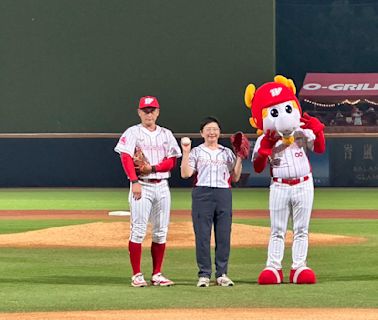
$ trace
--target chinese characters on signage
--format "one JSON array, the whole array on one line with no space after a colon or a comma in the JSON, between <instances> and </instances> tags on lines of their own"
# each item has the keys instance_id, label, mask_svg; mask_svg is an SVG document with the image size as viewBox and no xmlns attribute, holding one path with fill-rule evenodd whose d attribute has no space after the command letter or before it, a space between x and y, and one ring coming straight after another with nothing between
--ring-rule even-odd
<instances>
[{"instance_id":1,"label":"chinese characters on signage","mask_svg":"<svg viewBox=\"0 0 378 320\"><path fill-rule=\"evenodd\" d=\"M353 176L356 182L378 182L378 166L374 152L374 145L371 143L365 143L357 145L350 143L346 143L343 145L344 157L345 162L351 162L351 166L345 166L347 167L351 167Z\"/></svg>"}]
</instances>

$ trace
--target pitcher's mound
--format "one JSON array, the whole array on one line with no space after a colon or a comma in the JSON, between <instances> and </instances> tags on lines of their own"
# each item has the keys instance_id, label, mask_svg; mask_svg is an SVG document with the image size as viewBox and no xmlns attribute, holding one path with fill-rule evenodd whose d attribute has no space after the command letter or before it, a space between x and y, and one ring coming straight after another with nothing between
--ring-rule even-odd
<instances>
[{"instance_id":1,"label":"pitcher's mound","mask_svg":"<svg viewBox=\"0 0 378 320\"><path fill-rule=\"evenodd\" d=\"M130 230L129 222L96 222L87 224L59 227L55 227L46 229L21 233L0 235L0 246L13 247L127 247ZM231 243L233 247L242 247L267 246L269 240L270 228L246 225L234 223L232 226L232 239ZM194 236L192 222L172 222L169 228L167 244L171 247L194 247ZM366 238L314 233L310 233L310 245L329 245L358 243L366 240ZM147 237L143 244L145 246L150 246L151 240L151 230L148 230ZM292 233L290 230L287 235L286 245L291 245Z\"/></svg>"}]
</instances>

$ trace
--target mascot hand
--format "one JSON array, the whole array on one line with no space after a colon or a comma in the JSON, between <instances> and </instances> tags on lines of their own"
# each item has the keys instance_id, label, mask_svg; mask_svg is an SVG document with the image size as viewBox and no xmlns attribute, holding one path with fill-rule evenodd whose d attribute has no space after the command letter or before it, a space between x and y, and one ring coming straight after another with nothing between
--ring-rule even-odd
<instances>
[{"instance_id":1,"label":"mascot hand","mask_svg":"<svg viewBox=\"0 0 378 320\"><path fill-rule=\"evenodd\" d=\"M262 156L266 157L271 156L273 147L274 147L276 143L280 138L276 133L275 131L267 130L262 140L261 139L260 147L258 151L258 153Z\"/></svg>"},{"instance_id":2,"label":"mascot hand","mask_svg":"<svg viewBox=\"0 0 378 320\"><path fill-rule=\"evenodd\" d=\"M317 118L313 117L311 117L308 113L304 113L300 120L305 124L301 127L304 129L311 129L314 133L316 135L324 130L325 125L319 120Z\"/></svg>"},{"instance_id":3,"label":"mascot hand","mask_svg":"<svg viewBox=\"0 0 378 320\"><path fill-rule=\"evenodd\" d=\"M319 153L324 153L326 148L325 138L324 133L324 129L325 125L316 118L310 116L306 113L304 113L302 119L301 117L301 121L305 123L302 127L304 129L311 129L314 133L316 137L315 141L314 142L314 152Z\"/></svg>"}]
</instances>

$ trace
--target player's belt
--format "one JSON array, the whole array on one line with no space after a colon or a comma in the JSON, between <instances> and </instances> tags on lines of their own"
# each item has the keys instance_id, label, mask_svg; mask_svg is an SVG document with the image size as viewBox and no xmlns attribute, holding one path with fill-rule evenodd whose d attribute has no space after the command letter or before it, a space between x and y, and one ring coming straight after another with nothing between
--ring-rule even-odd
<instances>
[{"instance_id":1,"label":"player's belt","mask_svg":"<svg viewBox=\"0 0 378 320\"><path fill-rule=\"evenodd\" d=\"M279 178L273 177L273 181L276 182L291 185L295 185L308 180L309 178L309 176L306 176L302 177L293 179L289 179Z\"/></svg>"},{"instance_id":2,"label":"player's belt","mask_svg":"<svg viewBox=\"0 0 378 320\"><path fill-rule=\"evenodd\" d=\"M142 179L141 181L148 183L159 183L164 179Z\"/></svg>"}]
</instances>

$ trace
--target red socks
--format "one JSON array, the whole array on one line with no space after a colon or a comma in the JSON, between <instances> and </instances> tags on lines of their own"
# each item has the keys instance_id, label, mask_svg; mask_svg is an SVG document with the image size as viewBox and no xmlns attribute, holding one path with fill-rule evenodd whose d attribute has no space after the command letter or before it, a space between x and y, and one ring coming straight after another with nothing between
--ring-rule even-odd
<instances>
[{"instance_id":1,"label":"red socks","mask_svg":"<svg viewBox=\"0 0 378 320\"><path fill-rule=\"evenodd\" d=\"M160 244L152 242L151 248L151 252L153 264L153 270L152 274L156 274L161 272L162 265L165 251L165 248L166 244L164 243Z\"/></svg>"},{"instance_id":2,"label":"red socks","mask_svg":"<svg viewBox=\"0 0 378 320\"><path fill-rule=\"evenodd\" d=\"M133 271L133 275L134 275L141 272L141 261L142 249L142 245L141 243L137 243L130 241L129 242L129 252L130 260Z\"/></svg>"},{"instance_id":3,"label":"red socks","mask_svg":"<svg viewBox=\"0 0 378 320\"><path fill-rule=\"evenodd\" d=\"M130 260L133 272L133 276L134 275L141 272L141 264L142 248L142 244L129 241L129 252ZM165 243L160 244L152 242L151 248L151 252L153 264L153 273L151 274L156 274L161 272L162 265L165 251Z\"/></svg>"}]
</instances>

